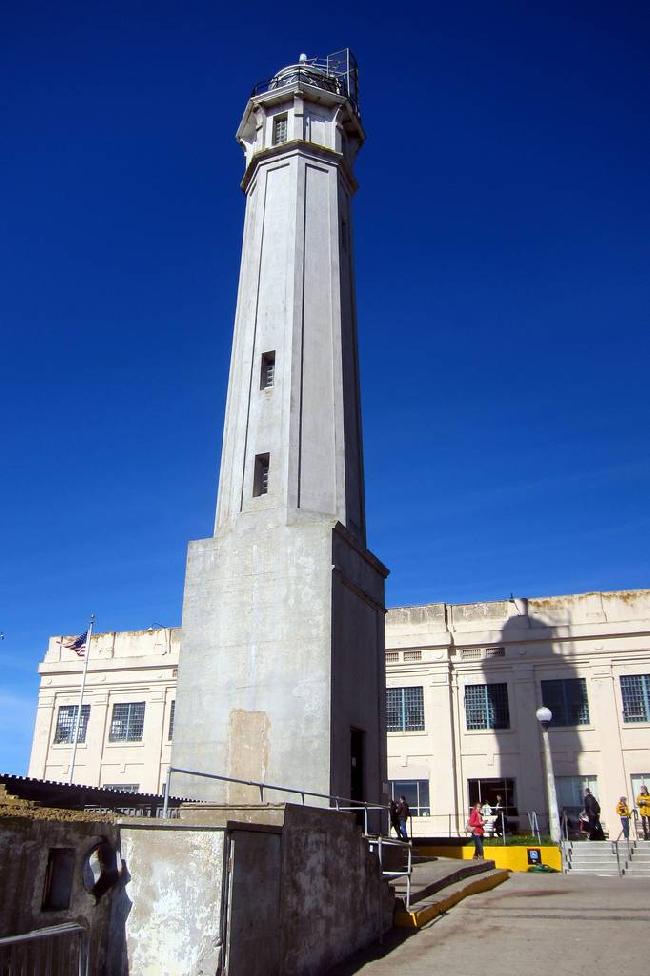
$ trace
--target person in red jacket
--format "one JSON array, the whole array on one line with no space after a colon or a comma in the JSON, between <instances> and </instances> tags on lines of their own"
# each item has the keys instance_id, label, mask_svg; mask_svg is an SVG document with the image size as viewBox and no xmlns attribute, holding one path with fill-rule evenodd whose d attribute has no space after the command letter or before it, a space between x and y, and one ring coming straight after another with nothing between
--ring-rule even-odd
<instances>
[{"instance_id":1,"label":"person in red jacket","mask_svg":"<svg viewBox=\"0 0 650 976\"><path fill-rule=\"evenodd\" d=\"M484 820L481 814L481 805L479 801L472 808L468 822L468 827L472 835L475 847L474 859L483 859L484 855L483 850Z\"/></svg>"}]
</instances>

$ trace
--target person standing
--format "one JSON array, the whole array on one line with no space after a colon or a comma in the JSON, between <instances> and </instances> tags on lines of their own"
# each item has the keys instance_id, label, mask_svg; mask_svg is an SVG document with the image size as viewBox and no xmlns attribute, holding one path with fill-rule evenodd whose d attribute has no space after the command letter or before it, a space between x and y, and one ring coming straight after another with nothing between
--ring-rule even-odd
<instances>
[{"instance_id":1,"label":"person standing","mask_svg":"<svg viewBox=\"0 0 650 976\"><path fill-rule=\"evenodd\" d=\"M596 798L591 792L588 787L585 791L584 807L589 819L589 840L605 840L604 835L600 821L600 816L601 808Z\"/></svg>"},{"instance_id":2,"label":"person standing","mask_svg":"<svg viewBox=\"0 0 650 976\"><path fill-rule=\"evenodd\" d=\"M494 831L498 837L502 837L505 830L505 825L504 808L501 795L496 795L496 803L493 809L495 816Z\"/></svg>"},{"instance_id":3,"label":"person standing","mask_svg":"<svg viewBox=\"0 0 650 976\"><path fill-rule=\"evenodd\" d=\"M473 838L475 849L473 859L483 859L484 855L483 850L484 820L481 813L481 805L478 801L472 809L468 822L468 826Z\"/></svg>"},{"instance_id":4,"label":"person standing","mask_svg":"<svg viewBox=\"0 0 650 976\"><path fill-rule=\"evenodd\" d=\"M629 839L630 810L627 804L627 799L625 796L621 796L616 806L616 814L620 817L624 838Z\"/></svg>"},{"instance_id":5,"label":"person standing","mask_svg":"<svg viewBox=\"0 0 650 976\"><path fill-rule=\"evenodd\" d=\"M399 805L396 800L392 799L389 806L390 827L394 830L398 839L401 839L401 835L399 815Z\"/></svg>"},{"instance_id":6,"label":"person standing","mask_svg":"<svg viewBox=\"0 0 650 976\"><path fill-rule=\"evenodd\" d=\"M401 795L397 810L400 833L403 840L408 841L407 824L410 814L410 809L405 797L406 796Z\"/></svg>"},{"instance_id":7,"label":"person standing","mask_svg":"<svg viewBox=\"0 0 650 976\"><path fill-rule=\"evenodd\" d=\"M650 794L646 785L644 784L640 787L640 791L636 799L636 806L641 818L644 840L650 840Z\"/></svg>"}]
</instances>

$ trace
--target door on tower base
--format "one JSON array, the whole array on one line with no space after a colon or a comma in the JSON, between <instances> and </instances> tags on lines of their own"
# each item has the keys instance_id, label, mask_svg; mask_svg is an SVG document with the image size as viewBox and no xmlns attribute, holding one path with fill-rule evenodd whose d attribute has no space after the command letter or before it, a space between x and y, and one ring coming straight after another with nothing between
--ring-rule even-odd
<instances>
[{"instance_id":1,"label":"door on tower base","mask_svg":"<svg viewBox=\"0 0 650 976\"><path fill-rule=\"evenodd\" d=\"M365 734L363 730L355 728L350 728L350 799L360 802L364 802L364 742ZM363 813L360 811L356 818L361 826L364 822Z\"/></svg>"}]
</instances>

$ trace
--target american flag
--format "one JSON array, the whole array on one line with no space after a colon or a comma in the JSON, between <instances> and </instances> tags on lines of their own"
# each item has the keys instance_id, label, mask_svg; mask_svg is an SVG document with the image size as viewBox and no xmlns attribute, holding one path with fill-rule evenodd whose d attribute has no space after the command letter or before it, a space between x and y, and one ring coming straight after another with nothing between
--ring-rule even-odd
<instances>
[{"instance_id":1,"label":"american flag","mask_svg":"<svg viewBox=\"0 0 650 976\"><path fill-rule=\"evenodd\" d=\"M62 640L61 645L66 648L74 650L79 657L83 657L86 652L87 636L88 632L87 629L84 633L76 637L66 641Z\"/></svg>"}]
</instances>

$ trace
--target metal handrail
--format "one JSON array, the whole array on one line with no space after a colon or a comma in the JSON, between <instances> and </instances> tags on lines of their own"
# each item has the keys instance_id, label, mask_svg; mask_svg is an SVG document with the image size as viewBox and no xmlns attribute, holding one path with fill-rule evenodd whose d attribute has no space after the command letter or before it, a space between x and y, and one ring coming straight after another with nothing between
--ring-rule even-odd
<instances>
[{"instance_id":1,"label":"metal handrail","mask_svg":"<svg viewBox=\"0 0 650 976\"><path fill-rule=\"evenodd\" d=\"M531 834L536 835L538 840L539 845L541 846L541 837L538 818L536 811L528 811L528 817Z\"/></svg>"},{"instance_id":2,"label":"metal handrail","mask_svg":"<svg viewBox=\"0 0 650 976\"><path fill-rule=\"evenodd\" d=\"M88 976L89 970L89 936L88 929L83 925L77 922L67 922L61 924L40 929L17 935L0 938L0 947L17 945L67 935L78 935L80 940L79 949L79 965L78 972L79 976Z\"/></svg>"},{"instance_id":3,"label":"metal handrail","mask_svg":"<svg viewBox=\"0 0 650 976\"><path fill-rule=\"evenodd\" d=\"M264 802L264 789L293 794L301 796L303 805L305 804L305 797L315 797L335 802L337 810L341 810L340 803L352 804L354 810L366 809L366 822L367 820L367 810L384 810L388 812L390 808L388 804L384 804L379 801L358 801L348 797L326 794L318 792L271 784L258 781L247 780L215 774L169 766L166 777L162 817L166 820L168 816L168 799L170 795L171 777L173 773L179 773L255 787L260 790L260 801Z\"/></svg>"},{"instance_id":4,"label":"metal handrail","mask_svg":"<svg viewBox=\"0 0 650 976\"><path fill-rule=\"evenodd\" d=\"M396 878L406 877L406 899L405 906L408 911L410 904L412 864L412 845L410 841L406 841L385 837L379 835L372 840L378 844L378 857L382 876ZM407 850L407 864L406 871L388 871L383 868L383 846L393 846Z\"/></svg>"},{"instance_id":5,"label":"metal handrail","mask_svg":"<svg viewBox=\"0 0 650 976\"><path fill-rule=\"evenodd\" d=\"M561 818L561 828L560 847L562 866L564 873L567 873L571 866L571 861L572 847L569 839L568 818L567 812L563 810Z\"/></svg>"},{"instance_id":6,"label":"metal handrail","mask_svg":"<svg viewBox=\"0 0 650 976\"><path fill-rule=\"evenodd\" d=\"M615 840L611 840L612 847L612 851L616 853L618 870L621 877L624 874L632 858L634 851L634 846L631 842L630 837L624 837L624 830L621 830L619 834ZM622 837L625 840L627 848L627 857L623 868L621 868L621 860L619 850L619 843Z\"/></svg>"},{"instance_id":7,"label":"metal handrail","mask_svg":"<svg viewBox=\"0 0 650 976\"><path fill-rule=\"evenodd\" d=\"M337 812L357 812L364 809L364 833L369 844L377 843L381 874L385 877L406 877L407 892L406 897L406 908L409 909L411 886L410 878L412 871L412 842L384 837L381 833L370 835L368 829L368 812L373 811L390 811L389 805L371 801L357 801L350 798L259 782L180 768L169 766L166 777L162 817L166 819L168 815L168 798L170 794L171 775L175 772L228 782L257 787L260 791L260 798L263 803L265 789L300 795L305 806L305 797L315 797L335 801L335 807L331 808ZM383 869L382 845L399 847L407 849L407 871L390 872ZM341 803L354 804L350 807L343 807Z\"/></svg>"}]
</instances>

